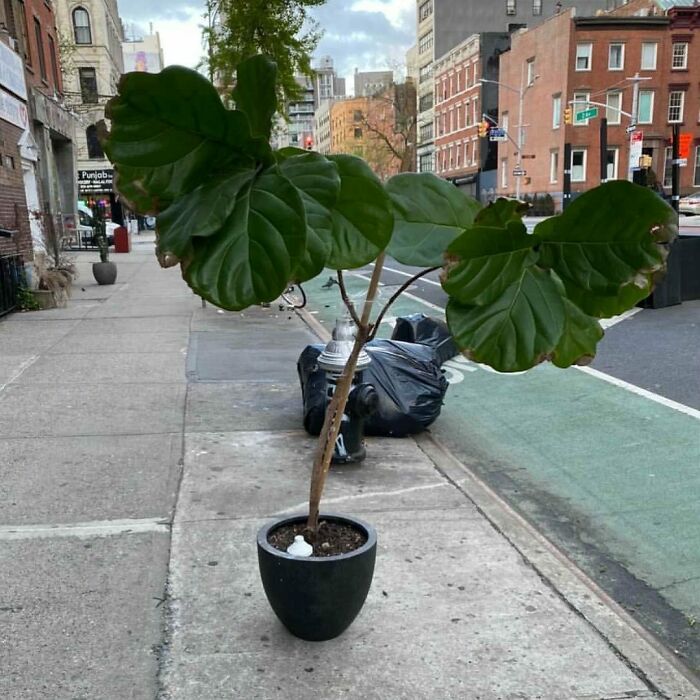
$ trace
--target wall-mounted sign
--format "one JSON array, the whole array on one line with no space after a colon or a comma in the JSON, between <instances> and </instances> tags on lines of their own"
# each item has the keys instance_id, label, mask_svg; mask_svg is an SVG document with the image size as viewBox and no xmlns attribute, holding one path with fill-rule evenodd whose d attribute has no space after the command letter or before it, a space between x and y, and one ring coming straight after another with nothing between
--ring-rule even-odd
<instances>
[{"instance_id":1,"label":"wall-mounted sign","mask_svg":"<svg viewBox=\"0 0 700 700\"><path fill-rule=\"evenodd\" d=\"M2 42L0 40L0 85L6 88L20 98L26 100L27 98L27 93L22 60L20 56Z\"/></svg>"},{"instance_id":2,"label":"wall-mounted sign","mask_svg":"<svg viewBox=\"0 0 700 700\"><path fill-rule=\"evenodd\" d=\"M0 88L0 119L4 120L22 129L28 129L29 123L26 104L22 102Z\"/></svg>"},{"instance_id":3,"label":"wall-mounted sign","mask_svg":"<svg viewBox=\"0 0 700 700\"><path fill-rule=\"evenodd\" d=\"M111 192L113 189L113 169L101 169L97 170L78 170L78 186L80 193L99 192Z\"/></svg>"}]
</instances>

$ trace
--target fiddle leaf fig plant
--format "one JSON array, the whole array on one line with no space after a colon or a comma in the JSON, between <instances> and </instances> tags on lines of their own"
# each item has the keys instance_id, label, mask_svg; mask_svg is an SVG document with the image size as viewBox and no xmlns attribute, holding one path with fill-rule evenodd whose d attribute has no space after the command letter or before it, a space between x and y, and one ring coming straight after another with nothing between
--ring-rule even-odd
<instances>
[{"instance_id":1,"label":"fiddle leaf fig plant","mask_svg":"<svg viewBox=\"0 0 700 700\"><path fill-rule=\"evenodd\" d=\"M233 96L237 109L225 109L214 87L198 72L171 66L158 74L130 73L122 77L118 94L106 107L112 130L100 129L104 150L115 166L117 190L137 213L157 215L157 254L162 266L180 264L185 281L196 293L220 307L234 311L276 299L291 281L307 281L328 267L342 271L375 263L361 315L352 310L358 326L355 346L328 409L313 469L309 511L309 532L316 532L321 496L360 349L376 329L370 314L386 254L407 265L442 269L441 284L449 297L446 318L457 345L467 357L503 372L522 371L548 359L561 368L591 360L603 332L597 319L619 314L650 294L677 229L676 212L651 191L624 181L613 181L595 188L576 199L564 213L541 222L530 235L521 221L527 205L503 198L485 207L433 174L401 173L383 184L361 158L342 154L324 155L290 147L274 152L267 141L276 107L275 65L264 56L254 56L240 64Z\"/></svg>"}]
</instances>

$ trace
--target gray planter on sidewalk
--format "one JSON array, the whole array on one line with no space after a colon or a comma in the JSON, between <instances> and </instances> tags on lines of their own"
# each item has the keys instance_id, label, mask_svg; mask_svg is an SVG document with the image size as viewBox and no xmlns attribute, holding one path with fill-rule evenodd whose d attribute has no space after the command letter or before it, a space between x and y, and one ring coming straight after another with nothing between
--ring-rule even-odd
<instances>
[{"instance_id":1,"label":"gray planter on sidewalk","mask_svg":"<svg viewBox=\"0 0 700 700\"><path fill-rule=\"evenodd\" d=\"M110 285L115 283L117 276L117 267L115 263L107 261L109 262L94 262L92 268L94 276L99 285Z\"/></svg>"}]
</instances>

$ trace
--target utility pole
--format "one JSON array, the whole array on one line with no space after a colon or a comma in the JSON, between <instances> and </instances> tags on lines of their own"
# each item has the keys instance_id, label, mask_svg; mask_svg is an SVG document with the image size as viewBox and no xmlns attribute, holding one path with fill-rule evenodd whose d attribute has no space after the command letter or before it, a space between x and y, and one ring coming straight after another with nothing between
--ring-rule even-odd
<instances>
[{"instance_id":1,"label":"utility pole","mask_svg":"<svg viewBox=\"0 0 700 700\"><path fill-rule=\"evenodd\" d=\"M602 185L607 182L607 118L603 116L600 120L600 181Z\"/></svg>"},{"instance_id":2,"label":"utility pole","mask_svg":"<svg viewBox=\"0 0 700 700\"><path fill-rule=\"evenodd\" d=\"M522 169L522 152L524 137L523 115L524 93L524 88L523 84L524 80L524 67L521 67L521 78L519 92L519 106L518 127L516 168L519 173ZM516 181L516 199L520 200L521 176L519 175L515 177Z\"/></svg>"}]
</instances>

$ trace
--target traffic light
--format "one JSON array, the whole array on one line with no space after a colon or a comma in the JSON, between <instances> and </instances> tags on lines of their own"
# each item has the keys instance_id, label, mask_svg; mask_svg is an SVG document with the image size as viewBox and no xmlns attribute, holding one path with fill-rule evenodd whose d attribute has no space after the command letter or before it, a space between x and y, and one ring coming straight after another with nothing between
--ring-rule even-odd
<instances>
[{"instance_id":1,"label":"traffic light","mask_svg":"<svg viewBox=\"0 0 700 700\"><path fill-rule=\"evenodd\" d=\"M308 150L312 150L313 145L313 141L312 136L311 137L310 135L306 137L305 144L305 148Z\"/></svg>"},{"instance_id":2,"label":"traffic light","mask_svg":"<svg viewBox=\"0 0 700 700\"><path fill-rule=\"evenodd\" d=\"M478 133L479 137L485 137L489 135L490 126L488 122L485 120L478 123Z\"/></svg>"},{"instance_id":3,"label":"traffic light","mask_svg":"<svg viewBox=\"0 0 700 700\"><path fill-rule=\"evenodd\" d=\"M573 123L573 111L571 107L567 107L564 111L564 123L569 125Z\"/></svg>"}]
</instances>

